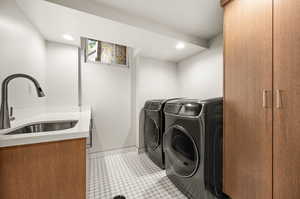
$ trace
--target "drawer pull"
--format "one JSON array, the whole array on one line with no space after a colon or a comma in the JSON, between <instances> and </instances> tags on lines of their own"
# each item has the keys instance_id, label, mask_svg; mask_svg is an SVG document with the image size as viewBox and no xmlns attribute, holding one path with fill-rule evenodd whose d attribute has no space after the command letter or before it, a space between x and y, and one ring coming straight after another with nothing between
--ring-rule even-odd
<instances>
[{"instance_id":1,"label":"drawer pull","mask_svg":"<svg viewBox=\"0 0 300 199\"><path fill-rule=\"evenodd\" d=\"M267 103L267 91L265 88L263 91L263 108L268 108Z\"/></svg>"},{"instance_id":2,"label":"drawer pull","mask_svg":"<svg viewBox=\"0 0 300 199\"><path fill-rule=\"evenodd\" d=\"M276 92L276 108L280 109L281 107L282 109L282 103L281 90L277 89Z\"/></svg>"}]
</instances>

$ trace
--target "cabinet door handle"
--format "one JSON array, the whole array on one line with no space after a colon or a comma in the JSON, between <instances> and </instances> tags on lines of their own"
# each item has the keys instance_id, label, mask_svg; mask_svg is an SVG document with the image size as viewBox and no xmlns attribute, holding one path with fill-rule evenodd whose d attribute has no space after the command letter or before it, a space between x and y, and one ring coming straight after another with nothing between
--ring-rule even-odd
<instances>
[{"instance_id":1,"label":"cabinet door handle","mask_svg":"<svg viewBox=\"0 0 300 199\"><path fill-rule=\"evenodd\" d=\"M267 103L267 91L265 88L263 91L263 108L268 108Z\"/></svg>"},{"instance_id":2,"label":"cabinet door handle","mask_svg":"<svg viewBox=\"0 0 300 199\"><path fill-rule=\"evenodd\" d=\"M282 108L282 101L281 94L281 90L277 89L276 92L276 108L279 108L277 109Z\"/></svg>"}]
</instances>

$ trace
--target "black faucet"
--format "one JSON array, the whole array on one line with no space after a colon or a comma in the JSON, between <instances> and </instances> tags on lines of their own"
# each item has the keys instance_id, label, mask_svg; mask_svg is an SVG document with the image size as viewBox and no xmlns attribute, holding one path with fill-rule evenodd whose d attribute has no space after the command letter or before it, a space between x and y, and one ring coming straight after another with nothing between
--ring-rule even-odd
<instances>
[{"instance_id":1,"label":"black faucet","mask_svg":"<svg viewBox=\"0 0 300 199\"><path fill-rule=\"evenodd\" d=\"M44 97L45 95L40 85L36 79L28 75L24 74L14 74L7 77L6 77L2 83L2 92L1 99L0 118L0 129L5 129L10 128L10 122L8 104L8 85L10 81L16 78L24 78L29 80L33 82L35 86L38 97Z\"/></svg>"}]
</instances>

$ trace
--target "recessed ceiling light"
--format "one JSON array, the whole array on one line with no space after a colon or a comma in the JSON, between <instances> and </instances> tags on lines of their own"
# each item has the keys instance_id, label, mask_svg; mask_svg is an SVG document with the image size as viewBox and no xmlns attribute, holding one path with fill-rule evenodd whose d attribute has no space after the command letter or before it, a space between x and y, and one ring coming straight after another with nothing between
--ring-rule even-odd
<instances>
[{"instance_id":1,"label":"recessed ceiling light","mask_svg":"<svg viewBox=\"0 0 300 199\"><path fill-rule=\"evenodd\" d=\"M176 49L180 50L185 48L185 44L183 42L179 42L178 44L177 42Z\"/></svg>"},{"instance_id":2,"label":"recessed ceiling light","mask_svg":"<svg viewBox=\"0 0 300 199\"><path fill-rule=\"evenodd\" d=\"M74 40L73 36L72 36L68 34L65 34L62 36L65 40L72 41Z\"/></svg>"}]
</instances>

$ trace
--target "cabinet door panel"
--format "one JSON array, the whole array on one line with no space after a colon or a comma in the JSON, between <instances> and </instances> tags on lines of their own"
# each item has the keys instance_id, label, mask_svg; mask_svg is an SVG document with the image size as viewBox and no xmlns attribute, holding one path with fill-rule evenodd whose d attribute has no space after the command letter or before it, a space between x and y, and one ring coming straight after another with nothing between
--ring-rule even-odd
<instances>
[{"instance_id":1,"label":"cabinet door panel","mask_svg":"<svg viewBox=\"0 0 300 199\"><path fill-rule=\"evenodd\" d=\"M224 50L225 73L224 78L224 168L224 192L234 199L272 199L272 0L235 0L230 2L225 6L224 19L224 39L225 43ZM267 99L266 101L267 108L263 108L263 89L269 90L266 94Z\"/></svg>"},{"instance_id":2,"label":"cabinet door panel","mask_svg":"<svg viewBox=\"0 0 300 199\"><path fill-rule=\"evenodd\" d=\"M274 0L274 89L280 91L274 92L274 102L276 105L274 108L274 199L300 199L300 0Z\"/></svg>"},{"instance_id":3,"label":"cabinet door panel","mask_svg":"<svg viewBox=\"0 0 300 199\"><path fill-rule=\"evenodd\" d=\"M85 139L75 139L73 140L69 140L35 144L8 147L0 148L0 198L3 199L86 199L86 143Z\"/></svg>"}]
</instances>

